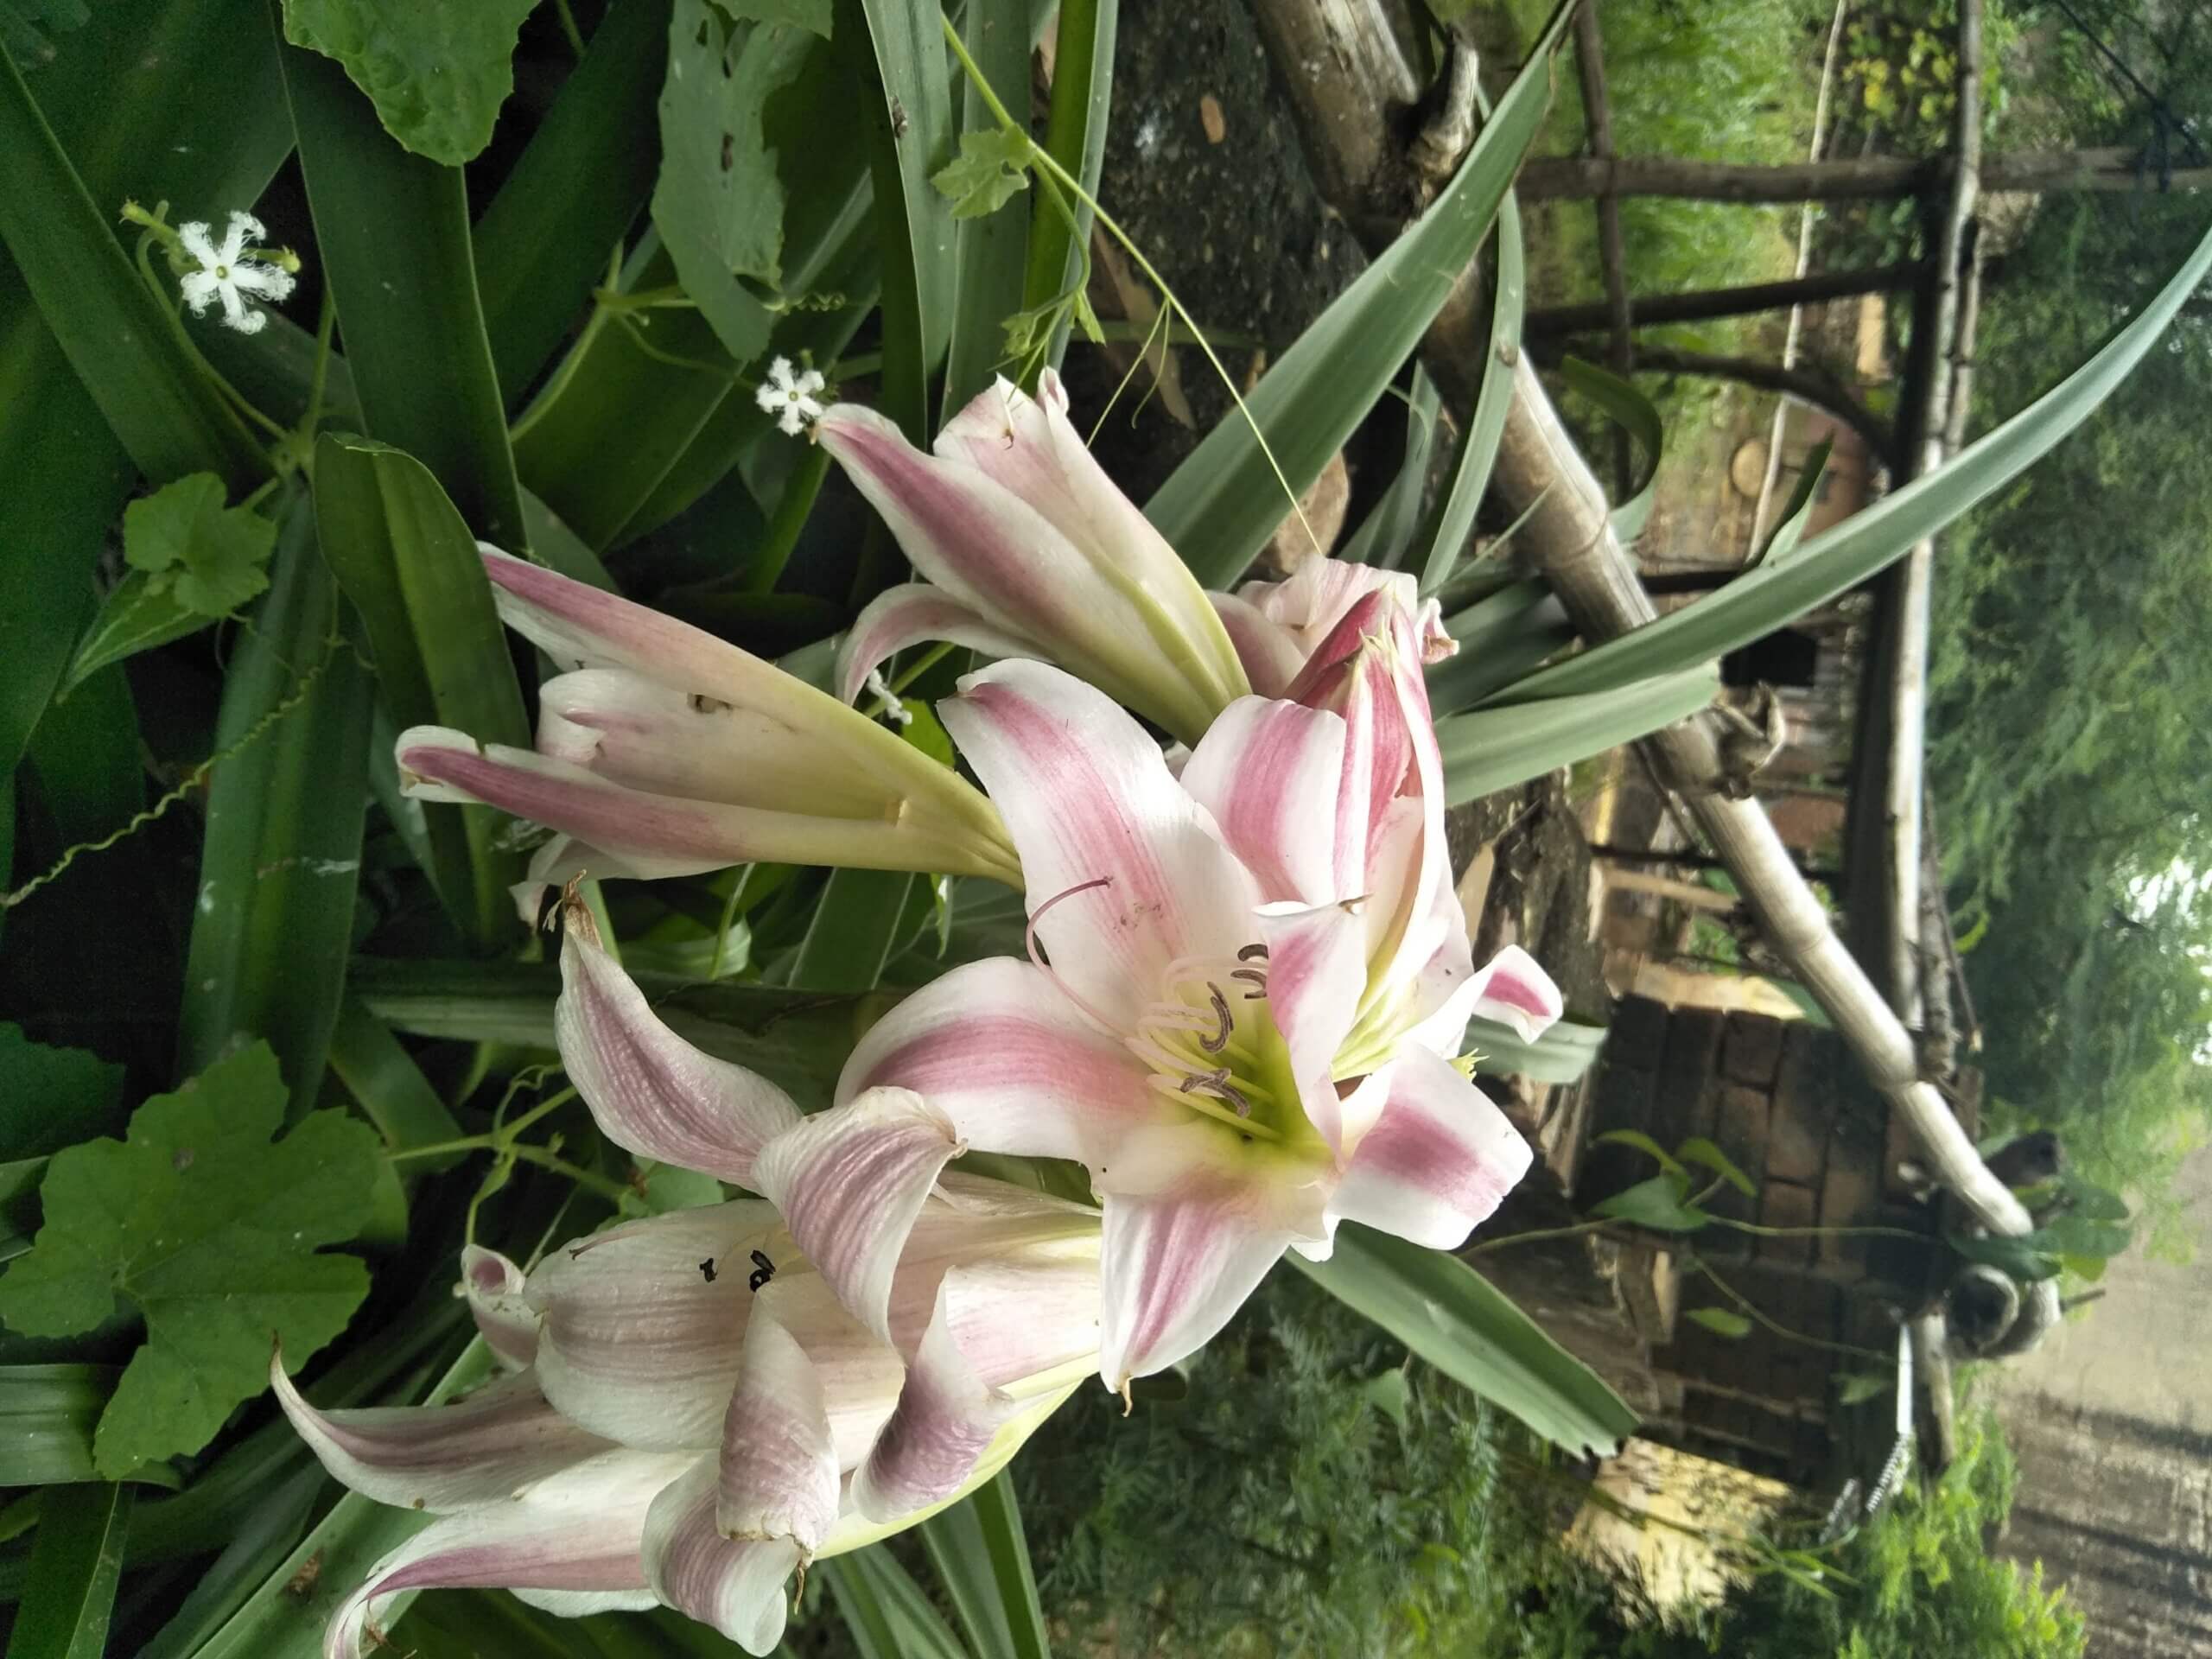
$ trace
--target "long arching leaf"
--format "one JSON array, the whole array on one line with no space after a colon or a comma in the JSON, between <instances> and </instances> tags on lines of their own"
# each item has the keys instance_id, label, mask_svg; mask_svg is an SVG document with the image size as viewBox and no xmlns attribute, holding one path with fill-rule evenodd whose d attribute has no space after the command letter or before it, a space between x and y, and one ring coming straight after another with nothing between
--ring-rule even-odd
<instances>
[{"instance_id":1,"label":"long arching leaf","mask_svg":"<svg viewBox=\"0 0 2212 1659\"><path fill-rule=\"evenodd\" d=\"M1507 688L1492 701L1516 704L1540 698L1603 690L1719 658L1861 583L2025 470L2085 420L2131 372L2212 269L2212 233L2208 233L2182 267L2135 319L2072 376L1941 467L1799 546L1785 559L1770 561L1712 594L1643 627Z\"/></svg>"}]
</instances>

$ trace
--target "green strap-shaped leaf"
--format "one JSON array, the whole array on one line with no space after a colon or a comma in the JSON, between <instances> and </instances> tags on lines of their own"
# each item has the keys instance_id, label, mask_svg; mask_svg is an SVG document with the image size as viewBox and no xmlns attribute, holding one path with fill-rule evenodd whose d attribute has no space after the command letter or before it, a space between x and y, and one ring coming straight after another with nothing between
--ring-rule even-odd
<instances>
[{"instance_id":1,"label":"green strap-shaped leaf","mask_svg":"<svg viewBox=\"0 0 2212 1659\"><path fill-rule=\"evenodd\" d=\"M827 880L788 980L792 989L857 993L873 989L879 982L901 931L915 878L907 873L837 868Z\"/></svg>"},{"instance_id":2,"label":"green strap-shaped leaf","mask_svg":"<svg viewBox=\"0 0 2212 1659\"><path fill-rule=\"evenodd\" d=\"M1406 442L1400 468L1384 493L1337 556L1346 561L1395 569L1402 564L1414 538L1428 482L1429 458L1438 435L1440 395L1424 369L1416 365L1408 407Z\"/></svg>"},{"instance_id":3,"label":"green strap-shaped leaf","mask_svg":"<svg viewBox=\"0 0 2212 1659\"><path fill-rule=\"evenodd\" d=\"M653 108L664 79L671 0L625 0L607 9L583 56L475 227L473 244L485 329L500 385L512 405L557 348L607 270L607 251L631 226L650 192L660 156Z\"/></svg>"},{"instance_id":4,"label":"green strap-shaped leaf","mask_svg":"<svg viewBox=\"0 0 2212 1659\"><path fill-rule=\"evenodd\" d=\"M1569 356L1560 366L1560 377L1567 386L1581 395L1625 430L1643 451L1644 465L1624 499L1613 507L1610 516L1616 533L1624 543L1635 540L1648 520L1656 496L1656 485L1663 445L1663 423L1656 404L1630 382L1584 360Z\"/></svg>"},{"instance_id":5,"label":"green strap-shaped leaf","mask_svg":"<svg viewBox=\"0 0 2212 1659\"><path fill-rule=\"evenodd\" d=\"M989 213L959 219L956 227L956 284L942 407L946 421L991 383L1004 351L1003 321L1023 307L1025 276L1033 202L1024 190ZM1030 75L1027 0L970 0L963 20L963 42L1003 105L1010 109L1027 108ZM963 133L990 130L993 122L980 88L963 80L961 126Z\"/></svg>"},{"instance_id":6,"label":"green strap-shaped leaf","mask_svg":"<svg viewBox=\"0 0 2212 1659\"><path fill-rule=\"evenodd\" d=\"M63 1363L0 1367L0 1483L13 1488L88 1483L99 1478L92 1459L95 1424L113 1392L119 1371L113 1366ZM175 1489L181 1482L168 1464L153 1464L122 1478Z\"/></svg>"},{"instance_id":7,"label":"green strap-shaped leaf","mask_svg":"<svg viewBox=\"0 0 2212 1659\"><path fill-rule=\"evenodd\" d=\"M956 245L950 204L930 181L955 154L955 135L940 11L931 0L839 0L833 41L839 48L872 136L870 153L882 272L882 406L916 445L926 445L931 436L928 381L944 359L956 279Z\"/></svg>"},{"instance_id":8,"label":"green strap-shaped leaf","mask_svg":"<svg viewBox=\"0 0 2212 1659\"><path fill-rule=\"evenodd\" d=\"M324 1628L338 1605L365 1580L376 1562L430 1523L433 1517L416 1511L388 1507L349 1492L309 1531L214 1634L194 1651L194 1659L320 1659ZM473 1341L430 1391L429 1403L442 1403L481 1382L493 1369L489 1351L480 1338ZM383 1609L387 1624L397 1625L416 1592L404 1591ZM310 1560L316 1565L305 1593L292 1588Z\"/></svg>"},{"instance_id":9,"label":"green strap-shaped leaf","mask_svg":"<svg viewBox=\"0 0 2212 1659\"><path fill-rule=\"evenodd\" d=\"M6 182L0 188L0 233L41 314L106 421L141 471L160 482L199 470L217 473L235 490L244 490L267 475L270 465L235 413L194 360L174 309L148 287L109 228L114 211L94 202L12 60L0 54L0 153L8 156Z\"/></svg>"},{"instance_id":10,"label":"green strap-shaped leaf","mask_svg":"<svg viewBox=\"0 0 2212 1659\"><path fill-rule=\"evenodd\" d=\"M1433 710L1439 717L1466 709L1526 673L1574 641L1576 632L1547 585L1533 578L1516 581L1446 619L1446 628L1460 647L1455 655L1427 668L1426 678Z\"/></svg>"},{"instance_id":11,"label":"green strap-shaped leaf","mask_svg":"<svg viewBox=\"0 0 2212 1659\"><path fill-rule=\"evenodd\" d=\"M1327 1262L1312 1262L1294 1252L1286 1258L1293 1266L1402 1342L1418 1356L1574 1455L1611 1455L1637 1427L1637 1416L1595 1373L1560 1346L1477 1272L1456 1258L1354 1224L1339 1227L1334 1253Z\"/></svg>"},{"instance_id":12,"label":"green strap-shaped leaf","mask_svg":"<svg viewBox=\"0 0 2212 1659\"><path fill-rule=\"evenodd\" d=\"M476 533L511 550L523 550L526 535L504 409L478 296L462 173L407 152L382 129L372 107L336 63L313 52L285 45L280 52L325 276L335 300L353 381L370 435L405 450L427 466Z\"/></svg>"},{"instance_id":13,"label":"green strap-shaped leaf","mask_svg":"<svg viewBox=\"0 0 2212 1659\"><path fill-rule=\"evenodd\" d=\"M810 1109L826 1105L842 1063L859 1035L851 998L746 984L690 985L641 971L635 976L672 1030L706 1052L760 1072ZM397 1033L416 1036L508 1044L550 1051L554 1048L554 1004L561 987L554 965L359 957L355 962L349 987L370 1010Z\"/></svg>"},{"instance_id":14,"label":"green strap-shaped leaf","mask_svg":"<svg viewBox=\"0 0 2212 1659\"><path fill-rule=\"evenodd\" d=\"M193 1579L191 1588L169 1620L137 1655L137 1659L188 1659L269 1580L308 1527L327 1478L318 1465L298 1467L283 1478L258 1488L241 1507L236 1535L210 1564Z\"/></svg>"},{"instance_id":15,"label":"green strap-shaped leaf","mask_svg":"<svg viewBox=\"0 0 2212 1659\"><path fill-rule=\"evenodd\" d=\"M1552 697L1506 709L1485 708L1439 720L1436 732L1444 759L1447 803L1456 804L1515 785L1653 733L1709 705L1719 687L1717 667L1707 662L1675 674L1660 676L1614 690L1580 696Z\"/></svg>"},{"instance_id":16,"label":"green strap-shaped leaf","mask_svg":"<svg viewBox=\"0 0 2212 1659\"><path fill-rule=\"evenodd\" d=\"M875 1544L822 1562L818 1567L863 1659L969 1659L906 1569L881 1544Z\"/></svg>"},{"instance_id":17,"label":"green strap-shaped leaf","mask_svg":"<svg viewBox=\"0 0 2212 1659\"><path fill-rule=\"evenodd\" d=\"M228 671L214 740L218 760L208 789L205 834L180 1017L180 1075L198 1074L242 1038L265 1037L278 1055L296 1117L318 1094L346 975L359 884L372 697L370 678L349 643L338 634L338 593L315 544L313 517L302 499L285 514L274 563L273 585L240 639Z\"/></svg>"},{"instance_id":18,"label":"green strap-shaped leaf","mask_svg":"<svg viewBox=\"0 0 2212 1659\"><path fill-rule=\"evenodd\" d=\"M1823 439L1810 450L1800 467L1798 480L1772 532L1748 564L1752 567L1764 563L1779 563L1791 556L1802 539L1815 502L1833 446L1833 439Z\"/></svg>"},{"instance_id":19,"label":"green strap-shaped leaf","mask_svg":"<svg viewBox=\"0 0 2212 1659\"><path fill-rule=\"evenodd\" d=\"M356 999L346 999L334 1031L329 1056L333 1070L393 1152L461 1139L461 1130L449 1109L415 1060L391 1031ZM446 1159L410 1161L410 1171L430 1172L461 1160L457 1153Z\"/></svg>"},{"instance_id":20,"label":"green strap-shaped leaf","mask_svg":"<svg viewBox=\"0 0 2212 1659\"><path fill-rule=\"evenodd\" d=\"M1517 203L1510 190L1499 205L1490 346L1480 386L1453 470L1452 480L1431 537L1420 589L1424 597L1439 593L1452 578L1487 490L1511 402L1525 302L1525 253Z\"/></svg>"},{"instance_id":21,"label":"green strap-shaped leaf","mask_svg":"<svg viewBox=\"0 0 2212 1659\"><path fill-rule=\"evenodd\" d=\"M922 1522L919 1530L925 1548L950 1599L976 1659L1049 1659L1050 1648L1029 1552L1010 1475L1004 1470L965 1500Z\"/></svg>"},{"instance_id":22,"label":"green strap-shaped leaf","mask_svg":"<svg viewBox=\"0 0 2212 1659\"><path fill-rule=\"evenodd\" d=\"M1556 12L1452 181L1432 206L1333 302L1268 371L1245 402L1285 476L1280 480L1244 416L1224 417L1146 505L1146 513L1210 589L1230 587L1274 532L1290 505L1283 488L1302 494L1357 426L1416 345L1485 236L1548 106L1554 54L1573 7L1571 0Z\"/></svg>"},{"instance_id":23,"label":"green strap-shaped leaf","mask_svg":"<svg viewBox=\"0 0 2212 1659\"><path fill-rule=\"evenodd\" d=\"M545 391L515 427L514 452L520 477L590 549L602 552L617 540L624 525L652 495L725 400L748 396L735 388L736 365L696 311L670 309L652 312L650 348L608 313L596 314ZM633 263L629 286L649 290L675 283L675 265L664 250ZM609 433L622 434L622 442L609 443Z\"/></svg>"},{"instance_id":24,"label":"green strap-shaped leaf","mask_svg":"<svg viewBox=\"0 0 2212 1659\"><path fill-rule=\"evenodd\" d=\"M467 526L426 467L411 456L371 441L327 434L317 442L314 508L323 553L367 630L384 706L397 728L435 723L463 730L480 741L526 747L531 741L520 692L478 551ZM431 804L424 814L435 859L430 872L442 897L467 937L486 948L513 934L518 925L505 888L519 876L519 857L497 844L505 816L483 807Z\"/></svg>"},{"instance_id":25,"label":"green strap-shaped leaf","mask_svg":"<svg viewBox=\"0 0 2212 1659\"><path fill-rule=\"evenodd\" d=\"M1060 6L1051 99L1043 149L1095 198L1102 175L1109 113L1119 0L1065 0ZM1080 282L1093 219L1091 208L1078 200L1068 202L1073 224L1041 205L1032 212L1023 295L1023 308L1033 309L1047 304ZM1055 325L1042 365L1058 367L1065 354L1071 320L1064 315ZM1024 109L1027 99L1008 102L1009 109Z\"/></svg>"},{"instance_id":26,"label":"green strap-shaped leaf","mask_svg":"<svg viewBox=\"0 0 2212 1659\"><path fill-rule=\"evenodd\" d=\"M1511 1027L1478 1018L1470 1021L1464 1041L1467 1049L1477 1055L1476 1070L1488 1076L1522 1075L1541 1083L1566 1084L1578 1081L1587 1071L1602 1048L1607 1028L1560 1020L1532 1043L1525 1042Z\"/></svg>"},{"instance_id":27,"label":"green strap-shaped leaf","mask_svg":"<svg viewBox=\"0 0 2212 1659\"><path fill-rule=\"evenodd\" d=\"M121 1484L91 1484L49 1487L41 1496L39 1529L32 1561L32 1590L18 1612L7 1649L8 1659L99 1659L105 1649L131 1511L131 1489Z\"/></svg>"},{"instance_id":28,"label":"green strap-shaped leaf","mask_svg":"<svg viewBox=\"0 0 2212 1659\"><path fill-rule=\"evenodd\" d=\"M2133 320L2078 371L1948 461L1800 545L1787 559L1770 560L1715 593L1617 639L1517 683L1497 700L1513 702L1605 690L1717 658L1751 642L1867 579L2019 474L2082 423L2127 376L2212 269L2212 233L2208 233L2176 274Z\"/></svg>"}]
</instances>

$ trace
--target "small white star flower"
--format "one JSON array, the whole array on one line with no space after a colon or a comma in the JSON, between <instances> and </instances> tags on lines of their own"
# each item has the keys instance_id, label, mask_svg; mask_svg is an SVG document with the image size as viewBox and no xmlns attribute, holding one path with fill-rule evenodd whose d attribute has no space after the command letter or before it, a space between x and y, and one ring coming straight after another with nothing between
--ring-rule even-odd
<instances>
[{"instance_id":1,"label":"small white star flower","mask_svg":"<svg viewBox=\"0 0 2212 1659\"><path fill-rule=\"evenodd\" d=\"M266 325L267 313L249 307L248 297L281 303L294 290L296 277L279 266L248 256L248 246L266 236L263 225L251 213L232 210L226 234L219 249L213 243L208 225L200 221L180 226L177 238L200 268L180 276L181 295L195 316L204 315L210 301L219 298L224 309L223 324L242 334L257 334Z\"/></svg>"},{"instance_id":2,"label":"small white star flower","mask_svg":"<svg viewBox=\"0 0 2212 1659\"><path fill-rule=\"evenodd\" d=\"M790 359L779 355L771 364L766 379L756 391L756 402L763 410L778 416L779 428L788 435L798 435L806 426L824 414L824 405L813 395L825 389L824 377L812 369L796 374Z\"/></svg>"}]
</instances>

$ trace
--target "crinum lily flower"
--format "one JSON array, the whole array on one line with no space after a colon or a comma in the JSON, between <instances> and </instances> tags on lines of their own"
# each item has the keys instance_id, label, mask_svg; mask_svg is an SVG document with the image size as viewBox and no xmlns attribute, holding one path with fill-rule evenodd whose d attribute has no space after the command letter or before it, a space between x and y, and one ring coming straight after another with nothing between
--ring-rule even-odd
<instances>
[{"instance_id":1,"label":"crinum lily flower","mask_svg":"<svg viewBox=\"0 0 2212 1659\"><path fill-rule=\"evenodd\" d=\"M1014 855L995 810L957 774L873 721L777 667L698 629L485 545L482 553L502 618L569 671L543 686L537 751L479 743L467 734L427 726L401 734L396 753L406 791L424 799L486 804L561 831L534 859L531 882L560 882L574 873L652 877L697 873L752 860L988 875L1018 881Z\"/></svg>"},{"instance_id":2,"label":"crinum lily flower","mask_svg":"<svg viewBox=\"0 0 2212 1659\"><path fill-rule=\"evenodd\" d=\"M1439 601L1421 601L1413 575L1330 558L1310 558L1283 582L1248 582L1233 594L1210 593L1255 691L1264 696L1297 696L1291 688L1314 654L1356 607L1379 601L1403 609L1409 616L1421 662L1434 663L1456 654L1458 644L1444 628Z\"/></svg>"},{"instance_id":3,"label":"crinum lily flower","mask_svg":"<svg viewBox=\"0 0 2212 1659\"><path fill-rule=\"evenodd\" d=\"M1109 481L1070 422L1065 387L1048 369L1033 399L1002 378L976 398L939 433L931 454L915 449L885 417L860 405L835 404L816 423L815 435L882 516L915 567L929 581L893 588L864 609L840 652L839 690L850 702L875 668L899 649L922 639L951 640L998 657L1041 657L1075 672L1185 741L1195 741L1222 709L1249 689L1228 635L1188 569L1136 506Z\"/></svg>"},{"instance_id":4,"label":"crinum lily flower","mask_svg":"<svg viewBox=\"0 0 2212 1659\"><path fill-rule=\"evenodd\" d=\"M1457 1246L1528 1168L1529 1148L1452 1059L1472 1014L1507 1022L1531 1040L1560 1013L1557 989L1516 949L1475 971L1442 841L1440 771L1408 616L1395 606L1371 632L1341 623L1312 665L1317 690L1344 709L1249 697L1231 703L1174 774L1146 732L1098 690L1047 664L1013 659L968 677L939 712L1005 817L1021 858L1030 904L1030 959L995 958L957 968L897 1006L862 1039L839 1082L840 1106L804 1126L836 1167L844 1208L861 1216L916 1202L946 1161L966 1149L1081 1161L1103 1206L1102 1376L1111 1389L1179 1360L1213 1336L1287 1248L1325 1257L1340 1220L1355 1219L1439 1249ZM891 1084L919 1092L939 1122L887 1119L868 1103ZM804 1243L813 1208L786 1205Z\"/></svg>"},{"instance_id":5,"label":"crinum lily flower","mask_svg":"<svg viewBox=\"0 0 2212 1659\"><path fill-rule=\"evenodd\" d=\"M817 1262L774 1205L750 1198L639 1220L559 1247L530 1274L488 1249L465 1254L461 1289L506 1376L451 1406L320 1412L303 1401L276 1360L270 1377L284 1410L327 1469L356 1493L437 1518L375 1566L338 1609L325 1633L325 1659L356 1659L383 1642L375 1620L386 1597L425 1587L503 1586L565 1615L665 1605L709 1624L755 1656L773 1651L785 1626L785 1583L810 1560L861 1547L922 1518L990 1478L1097 1361L1099 1218L1094 1212L998 1182L946 1174L892 1217L813 1217L829 1255ZM703 1054L672 1035L579 923L571 905L559 1034L579 1090L616 1141L742 1182L791 1185L805 1205L823 1164L790 1099L758 1076ZM851 1264L855 1236L884 1243L869 1319L855 1318L830 1273ZM858 1115L879 1122L937 1122L925 1101L887 1089L854 1103Z\"/></svg>"}]
</instances>

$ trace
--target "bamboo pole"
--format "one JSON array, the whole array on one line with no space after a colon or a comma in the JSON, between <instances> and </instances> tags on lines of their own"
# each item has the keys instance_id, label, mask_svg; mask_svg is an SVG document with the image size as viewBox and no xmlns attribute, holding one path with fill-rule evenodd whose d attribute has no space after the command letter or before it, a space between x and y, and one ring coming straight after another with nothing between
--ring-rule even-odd
<instances>
[{"instance_id":1,"label":"bamboo pole","mask_svg":"<svg viewBox=\"0 0 2212 1659\"><path fill-rule=\"evenodd\" d=\"M1936 543L1932 536L1915 544L1897 570L1896 603L1885 616L1886 638L1877 658L1890 666L1888 741L1883 755L1882 803L1887 839L1879 930L1887 954L1887 986L1892 1006L1910 1027L1924 1025L1922 884L1926 699ZM1973 250L1980 189L1982 35L1980 0L1960 0L1956 116L1949 188L1937 235L1929 289L1914 318L1914 329L1928 331L1926 399L1915 418L1910 474L1922 476L1943 464L1954 404L1955 348L1959 334L1961 293Z\"/></svg>"}]
</instances>

